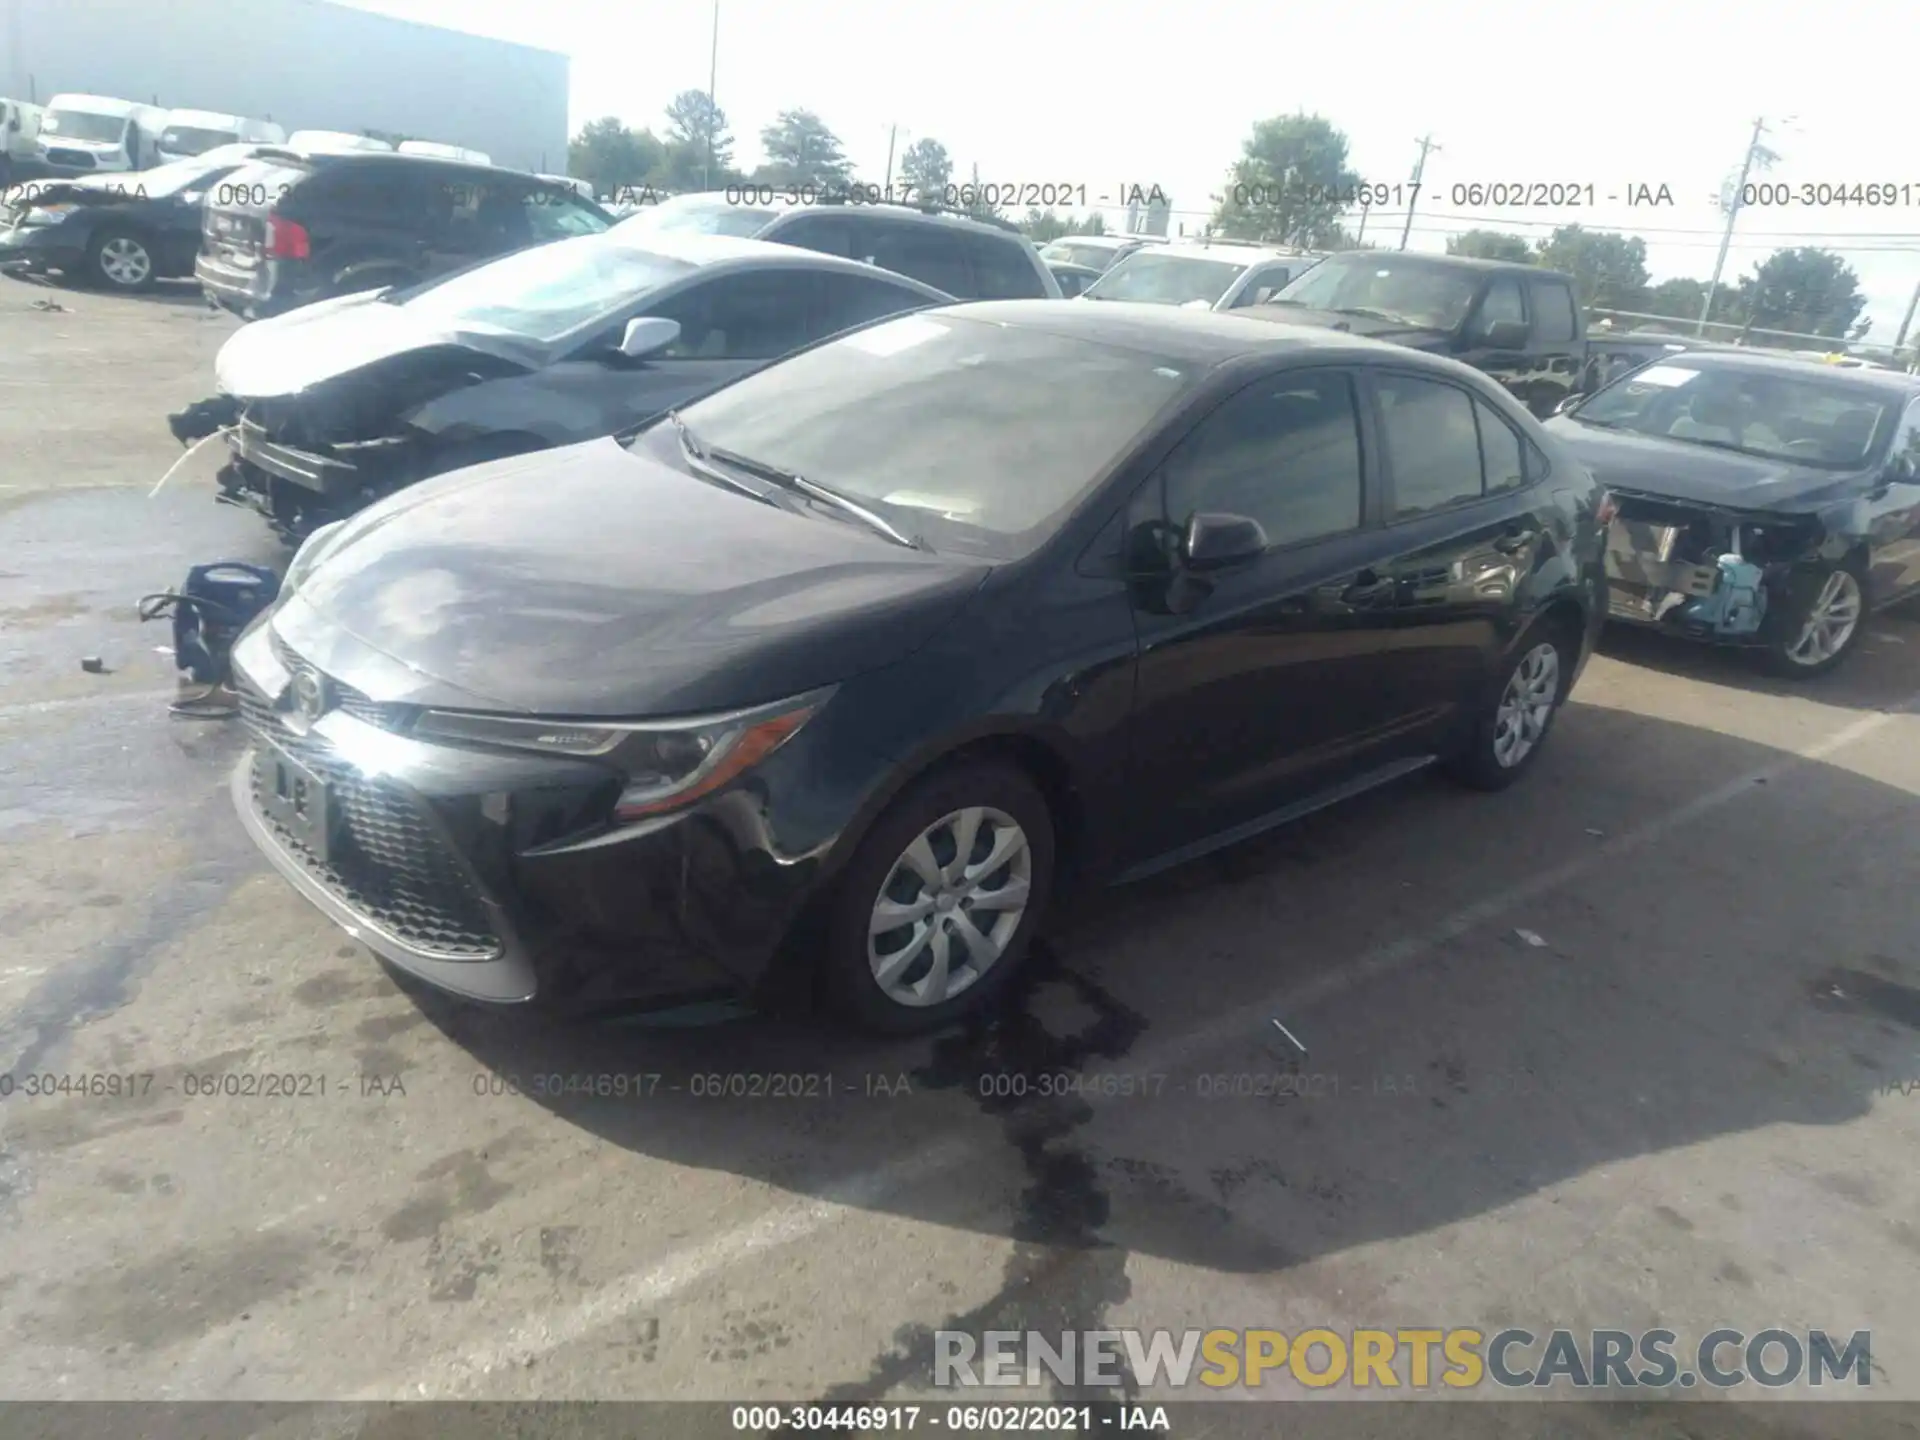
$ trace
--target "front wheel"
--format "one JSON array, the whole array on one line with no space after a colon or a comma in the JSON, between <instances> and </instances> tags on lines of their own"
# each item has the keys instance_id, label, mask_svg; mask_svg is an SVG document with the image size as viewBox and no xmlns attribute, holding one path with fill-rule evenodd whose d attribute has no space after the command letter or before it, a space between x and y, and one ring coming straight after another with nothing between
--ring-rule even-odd
<instances>
[{"instance_id":1,"label":"front wheel","mask_svg":"<svg viewBox=\"0 0 1920 1440\"><path fill-rule=\"evenodd\" d=\"M1014 978L1044 917L1053 877L1054 829L1047 801L1022 771L1004 763L981 760L937 772L908 787L866 835L842 878L828 929L823 978L840 1011L868 1031L897 1036L938 1029L988 1006Z\"/></svg>"},{"instance_id":2,"label":"front wheel","mask_svg":"<svg viewBox=\"0 0 1920 1440\"><path fill-rule=\"evenodd\" d=\"M1575 655L1563 631L1540 625L1523 637L1509 661L1507 670L1478 715L1467 747L1448 766L1456 779L1476 789L1495 791L1515 783L1535 761L1544 745L1572 677Z\"/></svg>"},{"instance_id":3,"label":"front wheel","mask_svg":"<svg viewBox=\"0 0 1920 1440\"><path fill-rule=\"evenodd\" d=\"M127 231L109 229L96 236L89 248L87 272L90 279L108 290L129 293L146 290L155 280L155 264L153 254L145 240Z\"/></svg>"},{"instance_id":4,"label":"front wheel","mask_svg":"<svg viewBox=\"0 0 1920 1440\"><path fill-rule=\"evenodd\" d=\"M1848 562L1794 577L1787 615L1778 635L1765 652L1770 669L1789 679L1810 679L1833 670L1850 654L1861 638L1867 606L1861 569Z\"/></svg>"}]
</instances>

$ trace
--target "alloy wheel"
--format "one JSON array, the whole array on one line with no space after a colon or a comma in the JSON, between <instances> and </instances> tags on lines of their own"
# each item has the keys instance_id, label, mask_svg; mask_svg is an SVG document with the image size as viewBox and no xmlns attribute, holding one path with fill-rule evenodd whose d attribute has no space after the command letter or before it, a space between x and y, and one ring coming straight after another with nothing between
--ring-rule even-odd
<instances>
[{"instance_id":1,"label":"alloy wheel","mask_svg":"<svg viewBox=\"0 0 1920 1440\"><path fill-rule=\"evenodd\" d=\"M1850 641L1859 623L1863 608L1863 597L1857 578L1846 568L1838 568L1829 575L1813 604L1798 636L1786 649L1786 657L1797 666L1810 667L1822 665L1836 657Z\"/></svg>"},{"instance_id":2,"label":"alloy wheel","mask_svg":"<svg viewBox=\"0 0 1920 1440\"><path fill-rule=\"evenodd\" d=\"M101 247L99 254L99 264L103 273L113 284L124 287L133 287L143 284L151 274L152 264L149 252L137 241L127 236L116 236L107 240Z\"/></svg>"},{"instance_id":3,"label":"alloy wheel","mask_svg":"<svg viewBox=\"0 0 1920 1440\"><path fill-rule=\"evenodd\" d=\"M1540 742L1550 721L1559 690L1560 668L1558 648L1550 642L1542 642L1526 652L1510 676L1497 709L1493 743L1494 757L1500 766L1510 769L1521 764Z\"/></svg>"},{"instance_id":4,"label":"alloy wheel","mask_svg":"<svg viewBox=\"0 0 1920 1440\"><path fill-rule=\"evenodd\" d=\"M1033 857L1027 834L1011 816L991 807L969 807L949 813L925 828L894 861L871 909L867 958L875 984L896 1004L917 1008L942 1004L972 987L1001 959L1026 914L1031 893Z\"/></svg>"}]
</instances>

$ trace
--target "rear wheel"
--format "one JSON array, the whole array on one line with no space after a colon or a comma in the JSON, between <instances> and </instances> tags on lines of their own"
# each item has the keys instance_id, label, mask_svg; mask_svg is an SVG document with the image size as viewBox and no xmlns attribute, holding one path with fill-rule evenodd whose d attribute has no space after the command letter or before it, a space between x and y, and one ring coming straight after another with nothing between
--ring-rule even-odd
<instances>
[{"instance_id":1,"label":"rear wheel","mask_svg":"<svg viewBox=\"0 0 1920 1440\"><path fill-rule=\"evenodd\" d=\"M1570 638L1571 627L1546 620L1533 625L1513 649L1504 674L1476 719L1469 745L1448 764L1453 777L1474 788L1494 792L1515 783L1535 761L1546 740L1570 682L1576 660L1575 642Z\"/></svg>"},{"instance_id":2,"label":"rear wheel","mask_svg":"<svg viewBox=\"0 0 1920 1440\"><path fill-rule=\"evenodd\" d=\"M1765 652L1772 671L1790 679L1809 679L1832 671L1852 652L1863 634L1867 608L1863 567L1855 559L1794 576L1789 588L1790 600L1779 634Z\"/></svg>"},{"instance_id":3,"label":"rear wheel","mask_svg":"<svg viewBox=\"0 0 1920 1440\"><path fill-rule=\"evenodd\" d=\"M155 263L151 249L143 238L127 230L109 228L98 233L88 247L87 276L95 283L109 290L131 293L149 288L155 279Z\"/></svg>"},{"instance_id":4,"label":"rear wheel","mask_svg":"<svg viewBox=\"0 0 1920 1440\"><path fill-rule=\"evenodd\" d=\"M898 1036L937 1029L988 1006L1012 981L1044 916L1053 878L1054 829L1047 801L1026 774L1005 763L977 760L934 773L908 787L870 829L842 877L829 922L823 978L840 1011L869 1031Z\"/></svg>"}]
</instances>

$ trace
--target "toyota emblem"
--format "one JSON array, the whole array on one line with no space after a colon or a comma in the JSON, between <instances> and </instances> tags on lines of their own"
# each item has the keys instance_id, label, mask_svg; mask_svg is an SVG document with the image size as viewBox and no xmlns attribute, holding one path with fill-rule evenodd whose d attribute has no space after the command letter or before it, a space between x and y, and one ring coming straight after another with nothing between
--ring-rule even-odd
<instances>
[{"instance_id":1,"label":"toyota emblem","mask_svg":"<svg viewBox=\"0 0 1920 1440\"><path fill-rule=\"evenodd\" d=\"M295 672L290 689L290 705L287 717L290 727L303 734L323 716L329 707L330 699L325 678L311 668L303 668Z\"/></svg>"}]
</instances>

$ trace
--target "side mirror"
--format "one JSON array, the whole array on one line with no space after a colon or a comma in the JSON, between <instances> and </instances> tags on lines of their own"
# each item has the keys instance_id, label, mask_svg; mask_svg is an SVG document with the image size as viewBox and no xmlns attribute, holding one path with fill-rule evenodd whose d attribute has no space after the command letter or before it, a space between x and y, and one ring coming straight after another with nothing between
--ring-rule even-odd
<instances>
[{"instance_id":1,"label":"side mirror","mask_svg":"<svg viewBox=\"0 0 1920 1440\"><path fill-rule=\"evenodd\" d=\"M1525 322L1513 320L1498 320L1480 327L1479 338L1484 345L1496 349L1523 349L1528 339L1528 327Z\"/></svg>"},{"instance_id":2,"label":"side mirror","mask_svg":"<svg viewBox=\"0 0 1920 1440\"><path fill-rule=\"evenodd\" d=\"M194 206L202 203L206 192L202 190L190 190L179 193L176 198L178 202L185 205Z\"/></svg>"},{"instance_id":3,"label":"side mirror","mask_svg":"<svg viewBox=\"0 0 1920 1440\"><path fill-rule=\"evenodd\" d=\"M1574 393L1563 397L1554 407L1552 413L1558 415L1566 413L1573 409L1578 403L1586 397L1582 394Z\"/></svg>"},{"instance_id":4,"label":"side mirror","mask_svg":"<svg viewBox=\"0 0 1920 1440\"><path fill-rule=\"evenodd\" d=\"M1181 548L1181 559L1186 569L1196 572L1220 570L1258 558L1268 547L1268 539L1263 528L1256 520L1239 515L1198 513L1189 519Z\"/></svg>"},{"instance_id":5,"label":"side mirror","mask_svg":"<svg viewBox=\"0 0 1920 1440\"><path fill-rule=\"evenodd\" d=\"M628 322L618 347L619 353L629 358L640 358L657 352L673 344L680 337L681 327L678 321L661 317L639 317Z\"/></svg>"}]
</instances>

